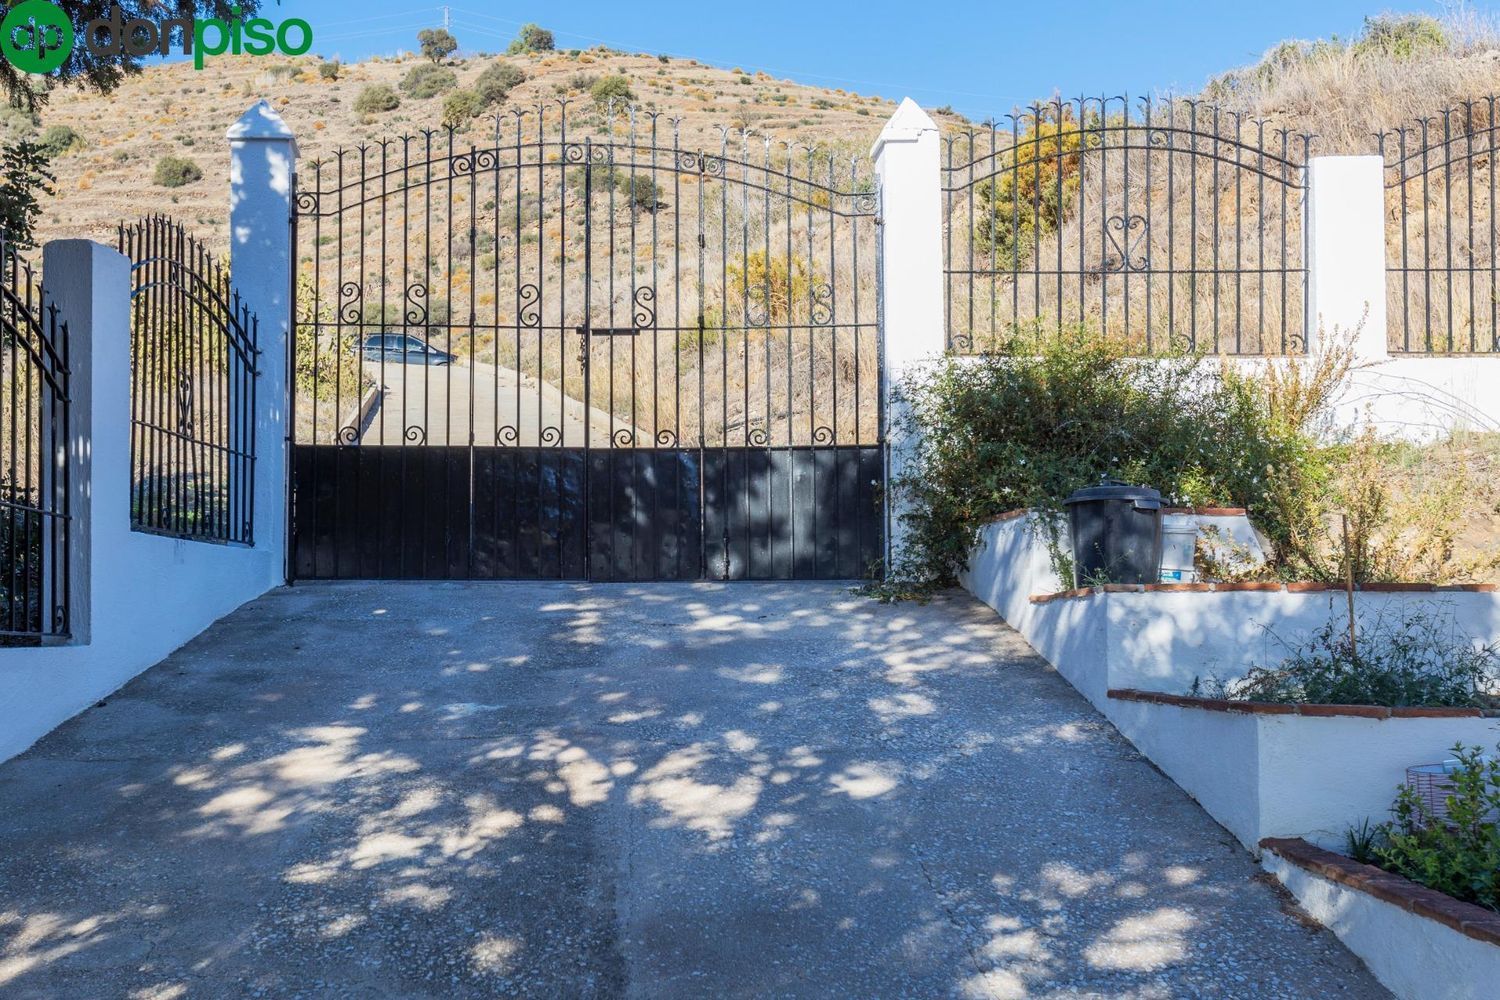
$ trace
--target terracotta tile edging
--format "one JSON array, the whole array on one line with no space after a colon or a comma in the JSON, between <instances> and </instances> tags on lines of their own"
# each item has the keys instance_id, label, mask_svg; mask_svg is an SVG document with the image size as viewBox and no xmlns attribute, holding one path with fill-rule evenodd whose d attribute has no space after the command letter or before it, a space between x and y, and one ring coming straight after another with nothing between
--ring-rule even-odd
<instances>
[{"instance_id":1,"label":"terracotta tile edging","mask_svg":"<svg viewBox=\"0 0 1500 1000\"><path fill-rule=\"evenodd\" d=\"M1477 905L1459 900L1378 868L1317 847L1300 838L1266 838L1259 842L1260 849L1272 852L1295 866L1423 917L1434 920L1473 939L1500 947L1500 914Z\"/></svg>"},{"instance_id":2,"label":"terracotta tile edging","mask_svg":"<svg viewBox=\"0 0 1500 1000\"><path fill-rule=\"evenodd\" d=\"M1376 706L1254 702L1204 698L1127 688L1107 690L1107 697L1116 700L1231 713L1269 715L1296 715L1309 718L1344 717L1370 718L1379 720L1407 718L1465 718L1500 717L1500 711L1466 707Z\"/></svg>"},{"instance_id":3,"label":"terracotta tile edging","mask_svg":"<svg viewBox=\"0 0 1500 1000\"><path fill-rule=\"evenodd\" d=\"M1030 603L1041 604L1056 599L1066 599L1116 593L1230 593L1253 592L1321 593L1344 590L1343 584L1309 581L1297 581L1286 583L1267 581L1220 583L1107 584L1091 587L1076 588L1048 594L1036 594L1029 597ZM1438 585L1427 583L1369 583L1356 586L1358 591L1369 593L1495 593L1500 590L1500 584L1476 584Z\"/></svg>"}]
</instances>

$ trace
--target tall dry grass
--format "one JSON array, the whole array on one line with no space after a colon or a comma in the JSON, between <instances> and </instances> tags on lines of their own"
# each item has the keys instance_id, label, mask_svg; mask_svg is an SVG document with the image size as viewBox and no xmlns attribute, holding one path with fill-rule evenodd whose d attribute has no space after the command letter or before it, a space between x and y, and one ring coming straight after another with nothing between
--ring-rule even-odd
<instances>
[{"instance_id":1,"label":"tall dry grass","mask_svg":"<svg viewBox=\"0 0 1500 1000\"><path fill-rule=\"evenodd\" d=\"M1039 226L1022 260L995 259L981 239L973 239L975 209L986 208L972 189L955 192L949 204L950 268L960 272L950 280L949 328L961 344L995 344L1031 319L1083 323L1148 351L1179 343L1230 353L1282 353L1305 344L1301 271L1300 179L1294 170L1272 169L1285 184L1261 185L1261 154L1284 159L1281 134L1308 135L1313 154L1385 154L1387 165L1388 339L1393 350L1458 353L1500 350L1500 284L1496 275L1496 94L1500 92L1500 30L1492 16L1458 6L1439 18L1376 17L1352 40L1285 41L1256 63L1217 77L1193 100L1156 99L1156 122L1148 121L1144 102L1079 101L1063 127L1085 138L1036 153L1037 137L1048 135L1048 115L1020 111L979 136L980 182L996 169L1047 174L1050 162L1071 161L1076 187L1055 227ZM1162 142L1150 138L1164 113L1179 124L1185 107L1197 112L1194 125ZM1113 219L1142 230L1136 244L1109 229ZM1174 233L1162 222L1172 214L1196 221ZM1138 247L1131 266L1120 266L1120 243ZM1300 148L1288 158L1300 165Z\"/></svg>"}]
</instances>

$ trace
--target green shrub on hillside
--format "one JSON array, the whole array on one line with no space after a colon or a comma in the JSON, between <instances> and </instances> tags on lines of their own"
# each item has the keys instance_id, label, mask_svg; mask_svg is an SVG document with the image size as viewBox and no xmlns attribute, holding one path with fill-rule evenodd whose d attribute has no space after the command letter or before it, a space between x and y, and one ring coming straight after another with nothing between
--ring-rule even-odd
<instances>
[{"instance_id":1,"label":"green shrub on hillside","mask_svg":"<svg viewBox=\"0 0 1500 1000\"><path fill-rule=\"evenodd\" d=\"M161 158L155 166L153 178L157 185L172 188L180 187L200 180L203 176L202 171L193 160L168 155Z\"/></svg>"},{"instance_id":2,"label":"green shrub on hillside","mask_svg":"<svg viewBox=\"0 0 1500 1000\"><path fill-rule=\"evenodd\" d=\"M357 97L353 106L356 113L369 114L391 111L400 106L400 98L392 88L384 84L373 84L363 89Z\"/></svg>"},{"instance_id":3,"label":"green shrub on hillside","mask_svg":"<svg viewBox=\"0 0 1500 1000\"><path fill-rule=\"evenodd\" d=\"M83 137L69 126L62 124L57 124L49 127L44 131L40 139L40 145L49 157L57 157L83 145Z\"/></svg>"},{"instance_id":4,"label":"green shrub on hillside","mask_svg":"<svg viewBox=\"0 0 1500 1000\"><path fill-rule=\"evenodd\" d=\"M1012 150L1002 156L1006 170L976 186L979 204L974 235L976 248L992 257L994 268L1002 270L1020 269L1029 259L1041 238L1057 231L1078 199L1084 133L1064 105L1061 118L1055 105L1020 134Z\"/></svg>"},{"instance_id":5,"label":"green shrub on hillside","mask_svg":"<svg viewBox=\"0 0 1500 1000\"><path fill-rule=\"evenodd\" d=\"M1450 46L1447 35L1438 19L1427 15L1413 14L1399 15L1387 14L1365 18L1363 32L1352 48L1356 55L1379 55L1399 60L1403 60L1426 54L1444 51Z\"/></svg>"},{"instance_id":6,"label":"green shrub on hillside","mask_svg":"<svg viewBox=\"0 0 1500 1000\"><path fill-rule=\"evenodd\" d=\"M662 205L661 196L661 188L647 175L638 173L634 175L625 174L621 176L618 184L619 190L632 210L647 211L654 211Z\"/></svg>"},{"instance_id":7,"label":"green shrub on hillside","mask_svg":"<svg viewBox=\"0 0 1500 1000\"><path fill-rule=\"evenodd\" d=\"M457 87L457 77L453 70L433 63L416 65L404 75L399 85L401 92L414 99L427 99Z\"/></svg>"},{"instance_id":8,"label":"green shrub on hillside","mask_svg":"<svg viewBox=\"0 0 1500 1000\"><path fill-rule=\"evenodd\" d=\"M40 121L36 114L23 109L0 104L0 140L10 141L29 138L35 135Z\"/></svg>"},{"instance_id":9,"label":"green shrub on hillside","mask_svg":"<svg viewBox=\"0 0 1500 1000\"><path fill-rule=\"evenodd\" d=\"M320 63L318 70L321 79L333 81L338 79L342 68L341 63L337 61L329 61Z\"/></svg>"},{"instance_id":10,"label":"green shrub on hillside","mask_svg":"<svg viewBox=\"0 0 1500 1000\"><path fill-rule=\"evenodd\" d=\"M632 101L635 95L631 91L628 78L622 75L615 74L599 78L590 89L590 95L596 103L602 107L608 105L611 100L618 106Z\"/></svg>"},{"instance_id":11,"label":"green shrub on hillside","mask_svg":"<svg viewBox=\"0 0 1500 1000\"><path fill-rule=\"evenodd\" d=\"M473 89L481 98L487 106L503 103L512 89L526 79L525 73L516 67L502 60L496 59L475 80Z\"/></svg>"},{"instance_id":12,"label":"green shrub on hillside","mask_svg":"<svg viewBox=\"0 0 1500 1000\"><path fill-rule=\"evenodd\" d=\"M484 110L485 103L477 92L470 90L457 90L447 96L443 102L442 119L444 125L455 128L465 125Z\"/></svg>"},{"instance_id":13,"label":"green shrub on hillside","mask_svg":"<svg viewBox=\"0 0 1500 1000\"><path fill-rule=\"evenodd\" d=\"M516 37L507 48L507 54L513 55L555 51L555 42L552 32L533 23L527 23L521 27Z\"/></svg>"}]
</instances>

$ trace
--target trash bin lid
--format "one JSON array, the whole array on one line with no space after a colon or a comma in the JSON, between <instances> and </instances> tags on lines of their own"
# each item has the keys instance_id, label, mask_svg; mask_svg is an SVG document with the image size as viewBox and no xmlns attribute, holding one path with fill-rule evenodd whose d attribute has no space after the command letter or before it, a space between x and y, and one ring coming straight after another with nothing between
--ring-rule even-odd
<instances>
[{"instance_id":1,"label":"trash bin lid","mask_svg":"<svg viewBox=\"0 0 1500 1000\"><path fill-rule=\"evenodd\" d=\"M1153 506L1160 507L1162 500L1161 493L1154 488L1128 484L1121 481L1106 478L1097 485L1077 490L1066 498L1064 504L1071 504L1103 500L1130 501L1148 509Z\"/></svg>"}]
</instances>

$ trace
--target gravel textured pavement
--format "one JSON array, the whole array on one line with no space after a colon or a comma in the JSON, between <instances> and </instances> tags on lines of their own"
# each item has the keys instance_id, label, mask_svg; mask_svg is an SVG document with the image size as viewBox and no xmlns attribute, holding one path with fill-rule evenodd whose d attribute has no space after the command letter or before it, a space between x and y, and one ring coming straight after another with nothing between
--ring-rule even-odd
<instances>
[{"instance_id":1,"label":"gravel textured pavement","mask_svg":"<svg viewBox=\"0 0 1500 1000\"><path fill-rule=\"evenodd\" d=\"M1329 933L1308 924L1228 834L1146 761L988 609L959 593L922 605L881 606L834 585L298 584L251 603L0 770L0 997L171 1000L186 997L938 997L1319 998L1387 995Z\"/></svg>"}]
</instances>

